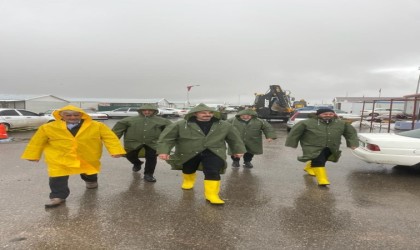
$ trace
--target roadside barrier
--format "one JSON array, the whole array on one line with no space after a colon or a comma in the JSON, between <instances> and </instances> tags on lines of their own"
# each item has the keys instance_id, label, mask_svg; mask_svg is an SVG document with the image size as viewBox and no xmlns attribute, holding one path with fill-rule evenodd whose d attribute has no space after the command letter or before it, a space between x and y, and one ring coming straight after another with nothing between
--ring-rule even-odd
<instances>
[{"instance_id":1,"label":"roadside barrier","mask_svg":"<svg viewBox=\"0 0 420 250\"><path fill-rule=\"evenodd\" d=\"M3 139L8 139L8 135L6 130L6 126L4 124L0 123L0 140Z\"/></svg>"}]
</instances>

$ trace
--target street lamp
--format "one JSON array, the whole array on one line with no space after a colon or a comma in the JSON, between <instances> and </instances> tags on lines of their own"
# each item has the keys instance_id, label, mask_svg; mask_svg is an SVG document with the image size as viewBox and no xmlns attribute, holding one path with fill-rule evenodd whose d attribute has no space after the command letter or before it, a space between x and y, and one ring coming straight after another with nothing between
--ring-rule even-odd
<instances>
[{"instance_id":1,"label":"street lamp","mask_svg":"<svg viewBox=\"0 0 420 250\"><path fill-rule=\"evenodd\" d=\"M199 85L187 85L187 106L189 107L190 106L189 93L192 87L197 86L201 86Z\"/></svg>"},{"instance_id":2,"label":"street lamp","mask_svg":"<svg viewBox=\"0 0 420 250\"><path fill-rule=\"evenodd\" d=\"M416 96L418 94L420 82L420 73L419 76L416 90ZM417 69L420 70L420 67Z\"/></svg>"}]
</instances>

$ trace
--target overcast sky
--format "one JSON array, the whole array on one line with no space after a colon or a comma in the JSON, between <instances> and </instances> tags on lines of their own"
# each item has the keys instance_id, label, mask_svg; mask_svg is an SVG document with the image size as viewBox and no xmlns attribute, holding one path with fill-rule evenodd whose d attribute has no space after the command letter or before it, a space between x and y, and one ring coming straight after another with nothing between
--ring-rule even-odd
<instances>
[{"instance_id":1,"label":"overcast sky","mask_svg":"<svg viewBox=\"0 0 420 250\"><path fill-rule=\"evenodd\" d=\"M256 93L265 93L271 85L279 85L297 99L304 99L313 104L328 103L335 97L371 96L396 97L415 93L420 71L420 0L186 0L0 0L0 84L2 94L48 94L64 97L133 98L165 98L171 101L185 101L189 95L190 102L201 102L243 104L252 102ZM199 85L192 88L188 95L187 85Z\"/></svg>"}]
</instances>

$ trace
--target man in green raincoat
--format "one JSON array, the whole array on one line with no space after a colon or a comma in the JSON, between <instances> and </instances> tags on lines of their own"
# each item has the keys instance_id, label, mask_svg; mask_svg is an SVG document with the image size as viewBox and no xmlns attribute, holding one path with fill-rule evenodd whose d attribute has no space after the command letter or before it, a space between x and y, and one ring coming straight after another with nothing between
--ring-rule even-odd
<instances>
[{"instance_id":1,"label":"man in green raincoat","mask_svg":"<svg viewBox=\"0 0 420 250\"><path fill-rule=\"evenodd\" d=\"M263 120L258 118L256 112L250 109L246 109L239 112L232 118L228 119L228 122L232 124L239 132L243 141L245 144L247 152L243 155L244 162L243 166L246 168L253 168L252 160L254 155L263 154L263 145L262 134L264 133L266 140L267 138L268 143L277 138L274 130L271 125L267 122ZM232 167L239 167L240 158L235 157L231 155L232 163Z\"/></svg>"},{"instance_id":2,"label":"man in green raincoat","mask_svg":"<svg viewBox=\"0 0 420 250\"><path fill-rule=\"evenodd\" d=\"M339 149L341 142L341 136L345 136L347 147L354 149L359 146L357 132L352 125L342 120L338 119L334 111L330 109L319 109L314 117L300 122L293 126L287 137L285 145L289 147L297 148L299 141L304 155L298 157L298 160L307 163L304 169L310 176L316 176L319 186L325 186L330 184L326 173L325 164L328 161L337 162L340 156L341 152Z\"/></svg>"},{"instance_id":3,"label":"man in green raincoat","mask_svg":"<svg viewBox=\"0 0 420 250\"><path fill-rule=\"evenodd\" d=\"M235 157L240 157L247 151L241 139L237 130L229 123L220 119L220 112L203 104L200 104L189 111L183 120L174 123L167 127L162 133L159 139L157 151L160 159L169 161L173 169L183 170L183 180L182 189L187 190L193 188L195 183L197 170L202 170L204 174L204 187L206 199L212 204L224 204L224 202L219 196L221 175L226 170L226 143L229 145ZM173 147L175 147L175 154L169 155Z\"/></svg>"},{"instance_id":4,"label":"man in green raincoat","mask_svg":"<svg viewBox=\"0 0 420 250\"><path fill-rule=\"evenodd\" d=\"M126 157L133 165L132 170L136 172L140 171L143 162L139 160L139 154L145 157L145 162L144 179L149 182L157 182L153 175L157 164L157 157L156 150L158 138L165 127L172 123L169 119L156 116L158 109L154 104L144 104L138 109L139 116L125 118L117 122L112 129L119 139L124 135L124 147L127 152Z\"/></svg>"}]
</instances>

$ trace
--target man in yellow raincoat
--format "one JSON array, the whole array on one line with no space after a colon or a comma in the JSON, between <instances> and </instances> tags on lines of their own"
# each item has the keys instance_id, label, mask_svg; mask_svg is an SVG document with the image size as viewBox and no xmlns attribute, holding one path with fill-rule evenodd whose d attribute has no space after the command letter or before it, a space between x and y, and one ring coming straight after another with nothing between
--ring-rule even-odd
<instances>
[{"instance_id":1,"label":"man in yellow raincoat","mask_svg":"<svg viewBox=\"0 0 420 250\"><path fill-rule=\"evenodd\" d=\"M100 160L102 153L103 143L112 157L117 158L122 156L126 153L119 140L115 134L105 124L95 121L81 109L74 106L69 105L53 112L56 121L45 124L40 127L31 139L26 148L21 158L26 160L38 162L44 151L45 155L45 161L48 167L50 194L50 202L46 204L46 208L56 207L64 203L70 192L68 185L69 175L80 174L81 178L85 181L87 189L94 189L98 187L97 178L101 165Z\"/></svg>"}]
</instances>

